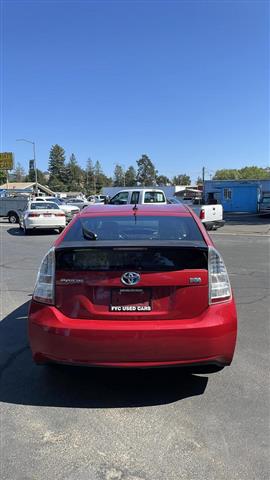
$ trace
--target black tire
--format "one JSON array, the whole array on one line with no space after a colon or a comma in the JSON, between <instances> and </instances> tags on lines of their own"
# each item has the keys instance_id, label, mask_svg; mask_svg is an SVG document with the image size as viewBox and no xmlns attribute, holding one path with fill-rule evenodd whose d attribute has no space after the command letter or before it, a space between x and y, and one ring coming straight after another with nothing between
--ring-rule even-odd
<instances>
[{"instance_id":1,"label":"black tire","mask_svg":"<svg viewBox=\"0 0 270 480\"><path fill-rule=\"evenodd\" d=\"M28 236L29 234L30 236L31 230L31 229L24 228L24 234Z\"/></svg>"},{"instance_id":2,"label":"black tire","mask_svg":"<svg viewBox=\"0 0 270 480\"><path fill-rule=\"evenodd\" d=\"M59 234L63 232L64 228L65 227L60 227L59 229L58 227Z\"/></svg>"},{"instance_id":3,"label":"black tire","mask_svg":"<svg viewBox=\"0 0 270 480\"><path fill-rule=\"evenodd\" d=\"M8 216L9 223L14 224L19 223L19 218L16 212L10 212Z\"/></svg>"}]
</instances>

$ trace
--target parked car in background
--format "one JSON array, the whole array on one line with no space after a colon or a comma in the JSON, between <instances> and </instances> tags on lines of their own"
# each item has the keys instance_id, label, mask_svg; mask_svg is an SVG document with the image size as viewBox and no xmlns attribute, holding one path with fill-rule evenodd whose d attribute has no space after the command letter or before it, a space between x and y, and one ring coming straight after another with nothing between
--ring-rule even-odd
<instances>
[{"instance_id":1,"label":"parked car in background","mask_svg":"<svg viewBox=\"0 0 270 480\"><path fill-rule=\"evenodd\" d=\"M90 202L89 201L78 198L68 198L70 199L66 199L65 202L66 205L76 206L77 207L81 210L86 207L89 206Z\"/></svg>"},{"instance_id":2,"label":"parked car in background","mask_svg":"<svg viewBox=\"0 0 270 480\"><path fill-rule=\"evenodd\" d=\"M35 201L42 202L53 202L57 204L64 212L66 215L67 222L69 222L73 217L75 215L80 212L80 208L74 205L67 205L64 201L64 200L57 197L37 197L36 196Z\"/></svg>"},{"instance_id":3,"label":"parked car in background","mask_svg":"<svg viewBox=\"0 0 270 480\"><path fill-rule=\"evenodd\" d=\"M66 225L66 216L64 212L56 203L50 202L45 202L31 201L25 211L21 213L20 218L20 227L23 228L25 235L29 234L32 231L38 229L56 229L60 232L62 232Z\"/></svg>"},{"instance_id":4,"label":"parked car in background","mask_svg":"<svg viewBox=\"0 0 270 480\"><path fill-rule=\"evenodd\" d=\"M87 200L92 203L104 203L109 200L108 196L104 195L91 195Z\"/></svg>"},{"instance_id":5,"label":"parked car in background","mask_svg":"<svg viewBox=\"0 0 270 480\"><path fill-rule=\"evenodd\" d=\"M259 215L263 216L270 215L270 193L269 196L263 196L260 202L259 201L259 205L258 209Z\"/></svg>"},{"instance_id":6,"label":"parked car in background","mask_svg":"<svg viewBox=\"0 0 270 480\"><path fill-rule=\"evenodd\" d=\"M183 205L154 205L123 206L95 205L82 211L66 228L42 261L32 299L29 314L29 338L34 361L39 364L52 362L79 365L122 367L188 366L193 372L198 369L202 372L216 371L231 363L236 343L237 316L229 279L223 260L201 223L192 211Z\"/></svg>"},{"instance_id":7,"label":"parked car in background","mask_svg":"<svg viewBox=\"0 0 270 480\"><path fill-rule=\"evenodd\" d=\"M223 207L221 204L209 205L196 205L189 203L189 207L196 213L207 230L215 230L220 227L224 226L225 222L223 218Z\"/></svg>"},{"instance_id":8,"label":"parked car in background","mask_svg":"<svg viewBox=\"0 0 270 480\"><path fill-rule=\"evenodd\" d=\"M163 205L167 204L167 200L165 194L162 190L148 188L144 189L138 189L135 188L131 189L125 189L120 191L110 199L108 203L112 205L138 204L158 204Z\"/></svg>"}]
</instances>

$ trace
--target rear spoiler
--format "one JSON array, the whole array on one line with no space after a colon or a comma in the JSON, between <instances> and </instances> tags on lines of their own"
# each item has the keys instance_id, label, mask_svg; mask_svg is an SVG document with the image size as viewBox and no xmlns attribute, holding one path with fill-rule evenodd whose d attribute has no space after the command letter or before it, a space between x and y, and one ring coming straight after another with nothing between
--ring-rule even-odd
<instances>
[{"instance_id":1,"label":"rear spoiler","mask_svg":"<svg viewBox=\"0 0 270 480\"><path fill-rule=\"evenodd\" d=\"M62 241L59 245L55 246L55 250L61 250L77 248L98 248L109 248L113 249L126 248L124 249L132 248L132 249L164 247L165 248L171 247L174 248L192 248L201 250L208 251L208 245L203 241L180 241L174 240L170 241L166 240L136 240L132 241L120 240L113 241L109 240L97 240L93 241L89 240L85 240L81 241L69 242Z\"/></svg>"}]
</instances>

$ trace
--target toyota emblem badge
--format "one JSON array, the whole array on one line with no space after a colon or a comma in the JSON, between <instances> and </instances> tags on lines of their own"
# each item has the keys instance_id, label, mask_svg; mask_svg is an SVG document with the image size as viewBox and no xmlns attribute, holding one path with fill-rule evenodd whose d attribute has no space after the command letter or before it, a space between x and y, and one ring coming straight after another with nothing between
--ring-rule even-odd
<instances>
[{"instance_id":1,"label":"toyota emblem badge","mask_svg":"<svg viewBox=\"0 0 270 480\"><path fill-rule=\"evenodd\" d=\"M121 277L121 282L126 285L130 286L132 285L136 285L140 280L140 274L139 274L135 272L125 272Z\"/></svg>"}]
</instances>

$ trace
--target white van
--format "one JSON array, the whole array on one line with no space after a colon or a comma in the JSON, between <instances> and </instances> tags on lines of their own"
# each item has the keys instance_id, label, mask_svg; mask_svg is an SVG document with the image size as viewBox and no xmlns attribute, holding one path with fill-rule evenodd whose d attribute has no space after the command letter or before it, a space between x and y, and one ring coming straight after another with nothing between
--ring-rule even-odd
<instances>
[{"instance_id":1,"label":"white van","mask_svg":"<svg viewBox=\"0 0 270 480\"><path fill-rule=\"evenodd\" d=\"M142 189L136 188L131 189L126 189L120 191L110 199L108 203L114 205L137 204L167 204L167 200L165 195L163 191L161 190L149 188Z\"/></svg>"}]
</instances>

